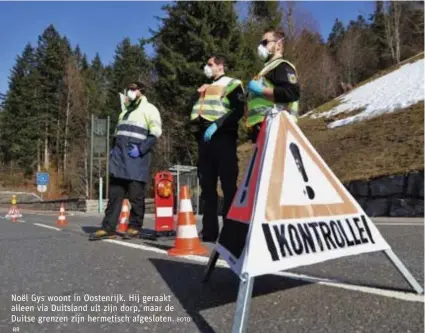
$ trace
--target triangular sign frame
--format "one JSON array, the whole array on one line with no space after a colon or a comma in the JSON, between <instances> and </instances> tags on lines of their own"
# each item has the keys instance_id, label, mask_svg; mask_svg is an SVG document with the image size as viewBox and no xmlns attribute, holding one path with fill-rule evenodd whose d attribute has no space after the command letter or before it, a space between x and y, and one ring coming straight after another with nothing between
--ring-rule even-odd
<instances>
[{"instance_id":1,"label":"triangular sign frame","mask_svg":"<svg viewBox=\"0 0 425 333\"><path fill-rule=\"evenodd\" d=\"M207 265L204 281L208 281L220 254L241 281L232 333L245 331L254 277L262 275L275 273L279 271L347 256L370 252L383 251L417 293L423 294L423 289L393 252L376 227L361 207L330 169L291 117L285 112L275 111L267 116L262 126L247 169L242 182L239 186L218 241Z\"/></svg>"}]
</instances>

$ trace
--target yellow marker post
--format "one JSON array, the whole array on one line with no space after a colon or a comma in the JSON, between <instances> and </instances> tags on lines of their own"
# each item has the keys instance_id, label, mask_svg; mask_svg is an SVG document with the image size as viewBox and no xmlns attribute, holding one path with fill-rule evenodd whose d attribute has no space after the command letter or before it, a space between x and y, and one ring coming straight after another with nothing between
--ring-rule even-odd
<instances>
[{"instance_id":1,"label":"yellow marker post","mask_svg":"<svg viewBox=\"0 0 425 333\"><path fill-rule=\"evenodd\" d=\"M11 200L12 205L16 205L16 195L13 195L12 198L12 202Z\"/></svg>"}]
</instances>

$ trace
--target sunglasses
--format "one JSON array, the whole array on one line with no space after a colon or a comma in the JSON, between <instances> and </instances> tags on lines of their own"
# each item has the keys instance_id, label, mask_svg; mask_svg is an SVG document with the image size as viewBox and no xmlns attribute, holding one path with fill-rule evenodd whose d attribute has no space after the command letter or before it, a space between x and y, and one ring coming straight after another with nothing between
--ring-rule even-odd
<instances>
[{"instance_id":1,"label":"sunglasses","mask_svg":"<svg viewBox=\"0 0 425 333\"><path fill-rule=\"evenodd\" d=\"M268 44L268 43L272 42L276 42L273 40L269 40L265 39L263 40L259 43L263 46L267 46Z\"/></svg>"},{"instance_id":2,"label":"sunglasses","mask_svg":"<svg viewBox=\"0 0 425 333\"><path fill-rule=\"evenodd\" d=\"M260 42L261 45L266 46L269 44L267 43L274 42L278 42L284 39L285 38L282 38L278 40L269 40L265 39Z\"/></svg>"}]
</instances>

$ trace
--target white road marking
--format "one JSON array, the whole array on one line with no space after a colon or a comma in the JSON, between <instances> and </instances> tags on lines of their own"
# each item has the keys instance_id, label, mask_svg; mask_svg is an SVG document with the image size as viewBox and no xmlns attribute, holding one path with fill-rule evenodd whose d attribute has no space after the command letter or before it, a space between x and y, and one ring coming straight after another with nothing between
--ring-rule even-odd
<instances>
[{"instance_id":1,"label":"white road marking","mask_svg":"<svg viewBox=\"0 0 425 333\"><path fill-rule=\"evenodd\" d=\"M299 280L307 282L355 291L372 294L385 297L399 299L404 301L419 302L424 303L424 295L419 295L412 293L408 293L396 291L392 291L383 289L350 284L335 280L331 280L307 275L285 272L279 272L271 275L282 276L288 278ZM148 251L167 255L167 251L165 250L149 246L137 244L116 240L102 240L104 241L124 246ZM178 256L177 258L181 258L197 262L208 263L209 257L194 255ZM219 259L216 264L217 267L230 268L226 261Z\"/></svg>"},{"instance_id":2,"label":"white road marking","mask_svg":"<svg viewBox=\"0 0 425 333\"><path fill-rule=\"evenodd\" d=\"M167 254L167 251L162 249L159 249L157 248L144 245L131 243L123 241L116 240L110 239L106 239L101 241L113 243L120 245L138 249L145 250L149 251L163 254Z\"/></svg>"},{"instance_id":3,"label":"white road marking","mask_svg":"<svg viewBox=\"0 0 425 333\"><path fill-rule=\"evenodd\" d=\"M51 229L58 231L61 231L62 229L47 225L39 223L32 223L35 225L46 228Z\"/></svg>"},{"instance_id":4,"label":"white road marking","mask_svg":"<svg viewBox=\"0 0 425 333\"><path fill-rule=\"evenodd\" d=\"M419 295L417 294L404 292L387 290L378 288L364 286L358 285L354 285L342 282L336 280L332 280L305 275L287 272L279 272L273 275L275 275L319 284L334 287L355 291L373 294L386 297L399 299L404 301L419 302L424 303L424 295Z\"/></svg>"},{"instance_id":5,"label":"white road marking","mask_svg":"<svg viewBox=\"0 0 425 333\"><path fill-rule=\"evenodd\" d=\"M279 272L272 275L282 276L288 278L299 280L307 282L355 291L372 294L385 297L399 299L404 301L419 302L424 303L424 296L415 294L396 291L392 291L383 289L350 284L335 280L331 280L312 276L287 272ZM165 250L150 246L109 239L103 241L128 247L167 255L167 251ZM208 257L193 255L188 255L176 257L198 262L207 263L210 257ZM399 225L424 226L421 223L374 223L378 225ZM218 267L230 268L226 261L219 259L216 265ZM58 231L62 229L39 223L32 223L35 225L46 228L52 229ZM22 223L26 222L22 220L17 220ZM0 216L2 220L7 218Z\"/></svg>"}]
</instances>

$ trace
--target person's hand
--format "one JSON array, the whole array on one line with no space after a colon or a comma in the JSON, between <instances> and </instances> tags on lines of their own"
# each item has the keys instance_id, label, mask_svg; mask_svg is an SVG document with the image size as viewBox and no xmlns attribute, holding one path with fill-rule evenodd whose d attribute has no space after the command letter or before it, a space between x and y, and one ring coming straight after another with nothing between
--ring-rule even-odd
<instances>
[{"instance_id":1,"label":"person's hand","mask_svg":"<svg viewBox=\"0 0 425 333\"><path fill-rule=\"evenodd\" d=\"M211 139L212 135L217 131L218 127L216 123L212 123L207 129L204 134L204 141L207 142Z\"/></svg>"},{"instance_id":2,"label":"person's hand","mask_svg":"<svg viewBox=\"0 0 425 333\"><path fill-rule=\"evenodd\" d=\"M140 152L138 146L136 144L132 144L129 146L129 150L128 155L129 156L133 158L141 157L140 156Z\"/></svg>"},{"instance_id":3,"label":"person's hand","mask_svg":"<svg viewBox=\"0 0 425 333\"><path fill-rule=\"evenodd\" d=\"M262 79L258 80L251 80L248 84L248 91L253 94L258 96L262 96L264 91L264 88L262 84Z\"/></svg>"},{"instance_id":4,"label":"person's hand","mask_svg":"<svg viewBox=\"0 0 425 333\"><path fill-rule=\"evenodd\" d=\"M200 93L204 93L206 89L209 85L210 84L203 84L197 91Z\"/></svg>"}]
</instances>

